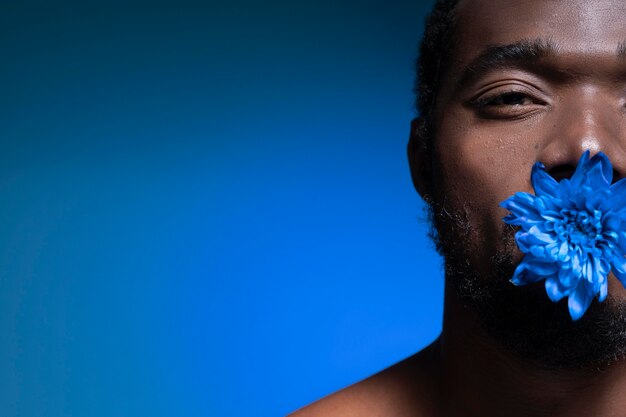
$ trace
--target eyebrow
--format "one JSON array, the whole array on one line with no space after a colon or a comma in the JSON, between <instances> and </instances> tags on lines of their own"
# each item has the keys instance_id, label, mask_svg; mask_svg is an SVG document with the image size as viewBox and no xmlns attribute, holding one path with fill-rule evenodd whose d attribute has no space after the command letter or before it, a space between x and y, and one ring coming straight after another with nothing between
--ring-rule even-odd
<instances>
[{"instance_id":1,"label":"eyebrow","mask_svg":"<svg viewBox=\"0 0 626 417\"><path fill-rule=\"evenodd\" d=\"M535 65L542 59L556 56L559 50L559 46L555 42L550 39L537 39L533 40L523 40L510 44L489 46L476 58L469 63L463 70L456 87L461 87L475 80L488 71L499 69L517 67L530 67ZM621 60L626 60L626 39L618 44L616 51L617 58Z\"/></svg>"},{"instance_id":2,"label":"eyebrow","mask_svg":"<svg viewBox=\"0 0 626 417\"><path fill-rule=\"evenodd\" d=\"M509 68L515 66L529 66L544 58L555 56L558 50L558 46L551 40L538 39L536 40L523 40L510 44L490 46L485 49L478 57L473 60L464 68L457 84L460 87L473 81L488 71L496 69ZM622 48L626 57L626 42L621 44L619 49Z\"/></svg>"}]
</instances>

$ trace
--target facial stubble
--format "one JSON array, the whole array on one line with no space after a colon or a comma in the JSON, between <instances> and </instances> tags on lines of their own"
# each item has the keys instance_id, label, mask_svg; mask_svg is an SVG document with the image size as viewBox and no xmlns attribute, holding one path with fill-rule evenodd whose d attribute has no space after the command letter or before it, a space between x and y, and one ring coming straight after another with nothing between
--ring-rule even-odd
<instances>
[{"instance_id":1,"label":"facial stubble","mask_svg":"<svg viewBox=\"0 0 626 417\"><path fill-rule=\"evenodd\" d=\"M444 257L446 284L452 286L455 292L465 305L473 310L487 333L504 348L543 369L584 370L591 371L604 369L613 363L626 358L626 302L609 295L603 303L594 300L584 316L577 321L572 321L567 309L567 298L555 304L547 297L543 281L525 286L516 286L508 281L514 274L517 249L514 236L517 229L503 223L499 232L499 243L491 254L479 252L488 258L488 273L478 273L478 267L472 261L482 232L471 222L473 209L467 203L460 207L453 207L430 200L427 205L431 226L431 236L439 253Z\"/></svg>"}]
</instances>

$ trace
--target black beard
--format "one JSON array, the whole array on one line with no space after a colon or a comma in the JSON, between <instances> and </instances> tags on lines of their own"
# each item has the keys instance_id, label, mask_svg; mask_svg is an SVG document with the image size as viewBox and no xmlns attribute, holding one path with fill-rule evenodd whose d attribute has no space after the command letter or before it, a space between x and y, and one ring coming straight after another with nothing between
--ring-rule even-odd
<instances>
[{"instance_id":1,"label":"black beard","mask_svg":"<svg viewBox=\"0 0 626 417\"><path fill-rule=\"evenodd\" d=\"M431 223L431 236L439 253L444 257L446 285L451 285L466 306L474 310L487 333L505 348L541 368L553 370L581 370L592 371L604 369L613 363L626 358L626 303L609 295L603 303L594 300L582 318L574 322L569 315L566 298L555 304L547 296L543 281L525 286L516 286L509 281L515 270L514 256L516 249L514 237L516 229L504 223L500 234L501 240L498 251L490 256L490 274L482 277L470 260L470 253L477 235L469 219L470 209L454 210L432 203L428 204Z\"/></svg>"}]
</instances>

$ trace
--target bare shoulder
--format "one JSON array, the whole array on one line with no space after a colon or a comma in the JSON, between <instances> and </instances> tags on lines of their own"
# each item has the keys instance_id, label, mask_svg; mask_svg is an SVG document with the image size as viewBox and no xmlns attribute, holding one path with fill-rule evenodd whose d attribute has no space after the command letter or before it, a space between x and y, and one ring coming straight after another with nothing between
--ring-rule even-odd
<instances>
[{"instance_id":1,"label":"bare shoulder","mask_svg":"<svg viewBox=\"0 0 626 417\"><path fill-rule=\"evenodd\" d=\"M436 366L432 352L434 343L418 353L368 378L321 399L289 415L288 417L356 417L374 416L383 417L429 417L434 416L434 408L436 392L435 385Z\"/></svg>"}]
</instances>

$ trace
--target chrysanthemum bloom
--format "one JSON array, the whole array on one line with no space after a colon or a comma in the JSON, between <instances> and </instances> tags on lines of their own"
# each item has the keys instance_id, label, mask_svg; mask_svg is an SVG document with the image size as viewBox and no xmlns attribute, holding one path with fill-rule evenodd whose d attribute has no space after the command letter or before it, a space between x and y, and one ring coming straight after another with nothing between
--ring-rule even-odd
<instances>
[{"instance_id":1,"label":"chrysanthemum bloom","mask_svg":"<svg viewBox=\"0 0 626 417\"><path fill-rule=\"evenodd\" d=\"M582 155L572 177L558 182L546 172L543 164L538 162L533 166L531 177L535 195L523 192L518 192L504 201L500 205L511 212L503 219L508 224L521 227L515 236L518 247L525 255L510 281L517 286L544 280L548 297L555 303L567 296L569 312L573 320L577 320L585 313L595 296L601 303L607 296L607 277L611 270L625 287L626 284L626 177L612 185L613 168L605 154L599 153L590 159L588 150Z\"/></svg>"}]
</instances>

